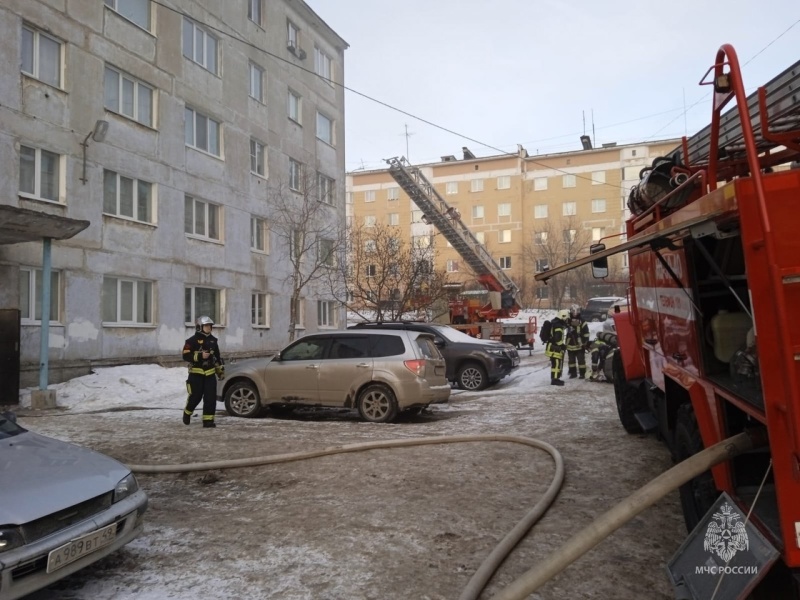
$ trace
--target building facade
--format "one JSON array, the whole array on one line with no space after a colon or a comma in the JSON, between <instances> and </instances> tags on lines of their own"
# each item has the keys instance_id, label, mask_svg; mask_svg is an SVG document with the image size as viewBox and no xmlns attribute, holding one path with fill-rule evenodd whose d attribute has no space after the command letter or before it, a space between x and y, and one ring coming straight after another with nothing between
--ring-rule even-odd
<instances>
[{"instance_id":1,"label":"building facade","mask_svg":"<svg viewBox=\"0 0 800 600\"><path fill-rule=\"evenodd\" d=\"M656 157L676 148L680 141L675 139L621 146L609 145L601 148L554 154L531 156L520 146L517 154L477 158L465 147L463 159L445 155L440 162L418 166L442 198L458 211L461 220L485 246L496 262L520 288L522 304L533 307L550 307L551 287L533 281L534 273L587 254L591 243L601 240L610 247L624 240L625 221L629 216L627 201L631 186L639 182L639 172ZM432 236L438 268L446 269L453 281L464 283L467 290L474 282L474 275L465 268L464 261L446 240L424 221L422 211L411 202L386 169L347 173L347 209L350 222L364 226L379 222L398 227L403 237ZM603 293L603 287L588 283L580 290L566 289L562 299L581 300L580 295ZM612 268L619 280L626 277L626 256L612 258Z\"/></svg>"},{"instance_id":2,"label":"building facade","mask_svg":"<svg viewBox=\"0 0 800 600\"><path fill-rule=\"evenodd\" d=\"M177 356L198 315L209 314L215 321L224 353L261 353L278 349L289 340L288 243L272 232L275 192L303 202L300 180L318 182L330 221L345 221L344 140L344 40L301 0L218 2L211 0L176 0L167 5L146 0L9 0L0 6L0 45L6 58L0 66L0 205L90 222L87 228L70 239L53 242L48 355L53 382L88 364L109 364ZM40 354L43 242L0 244L0 308L21 311L20 358L23 384L35 378ZM317 302L325 302L325 290L305 289L299 328L317 329Z\"/></svg>"}]
</instances>

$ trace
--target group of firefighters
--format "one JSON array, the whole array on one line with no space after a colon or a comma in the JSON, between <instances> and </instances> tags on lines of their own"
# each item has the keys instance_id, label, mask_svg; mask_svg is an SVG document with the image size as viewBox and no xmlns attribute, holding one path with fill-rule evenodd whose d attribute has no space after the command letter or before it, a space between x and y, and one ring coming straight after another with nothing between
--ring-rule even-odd
<instances>
[{"instance_id":1,"label":"group of firefighters","mask_svg":"<svg viewBox=\"0 0 800 600\"><path fill-rule=\"evenodd\" d=\"M564 382L561 378L563 369L564 357L566 352L568 363L568 373L570 379L575 378L586 379L586 369L585 352L591 352L591 373L588 380L597 381L604 381L603 364L610 349L609 345L601 339L599 332L595 340L591 342L588 324L581 317L581 311L579 306L573 304L569 310L560 310L555 318L551 320L551 328L550 337L545 348L545 355L550 358L551 366L551 385L563 386Z\"/></svg>"}]
</instances>

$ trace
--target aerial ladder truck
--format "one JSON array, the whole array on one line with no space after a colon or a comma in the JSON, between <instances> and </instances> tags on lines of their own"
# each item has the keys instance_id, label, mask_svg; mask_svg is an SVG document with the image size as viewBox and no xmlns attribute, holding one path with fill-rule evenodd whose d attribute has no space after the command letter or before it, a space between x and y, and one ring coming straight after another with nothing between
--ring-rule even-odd
<instances>
[{"instance_id":1,"label":"aerial ladder truck","mask_svg":"<svg viewBox=\"0 0 800 600\"><path fill-rule=\"evenodd\" d=\"M656 158L630 193L626 240L611 248L593 244L590 255L535 276L540 282L590 262L596 278L608 275L608 256L628 251L630 310L613 315L619 346L613 357L612 370L617 412L623 427L629 433L655 432L665 443L676 461L682 461L719 442L746 431L763 442L751 451L728 459L680 487L680 500L689 536L666 566L677 597L686 598L800 598L800 60L747 97L735 49L724 44L700 83L711 87L713 95L711 123L666 156Z\"/></svg>"},{"instance_id":2,"label":"aerial ladder truck","mask_svg":"<svg viewBox=\"0 0 800 600\"><path fill-rule=\"evenodd\" d=\"M464 298L454 298L449 301L449 312L450 324L473 335L502 340L517 345L529 344L536 327L535 318L530 324L502 323L500 319L517 317L520 308L517 301L518 288L497 263L485 247L462 221L458 210L447 203L423 174L419 168L410 164L403 156L385 160L389 166L389 173L424 215L424 221L437 229L453 247L477 276L477 281L489 292L489 302L485 304L474 299Z\"/></svg>"}]
</instances>

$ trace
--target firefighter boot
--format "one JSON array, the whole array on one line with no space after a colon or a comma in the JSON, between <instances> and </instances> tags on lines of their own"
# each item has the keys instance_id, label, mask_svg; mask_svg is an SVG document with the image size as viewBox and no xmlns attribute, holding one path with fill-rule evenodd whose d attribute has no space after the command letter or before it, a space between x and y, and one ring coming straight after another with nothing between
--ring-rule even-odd
<instances>
[{"instance_id":1,"label":"firefighter boot","mask_svg":"<svg viewBox=\"0 0 800 600\"><path fill-rule=\"evenodd\" d=\"M185 425L189 425L192 414L192 412L190 411L184 410L183 413L183 422Z\"/></svg>"},{"instance_id":2,"label":"firefighter boot","mask_svg":"<svg viewBox=\"0 0 800 600\"><path fill-rule=\"evenodd\" d=\"M574 368L570 368L569 371L569 378L572 379L577 377L577 370Z\"/></svg>"},{"instance_id":3,"label":"firefighter boot","mask_svg":"<svg viewBox=\"0 0 800 600\"><path fill-rule=\"evenodd\" d=\"M216 428L216 423L212 420L205 420L207 421L203 421L203 428Z\"/></svg>"},{"instance_id":4,"label":"firefighter boot","mask_svg":"<svg viewBox=\"0 0 800 600\"><path fill-rule=\"evenodd\" d=\"M586 379L586 374L585 369L581 369L579 373L579 379Z\"/></svg>"},{"instance_id":5,"label":"firefighter boot","mask_svg":"<svg viewBox=\"0 0 800 600\"><path fill-rule=\"evenodd\" d=\"M554 378L552 379L551 380L551 385L560 386L564 386L564 381L560 379Z\"/></svg>"}]
</instances>

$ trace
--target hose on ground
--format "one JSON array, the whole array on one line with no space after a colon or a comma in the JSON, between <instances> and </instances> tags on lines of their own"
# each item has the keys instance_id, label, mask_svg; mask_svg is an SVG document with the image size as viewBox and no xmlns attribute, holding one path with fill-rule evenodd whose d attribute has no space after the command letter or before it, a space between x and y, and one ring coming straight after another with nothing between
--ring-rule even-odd
<instances>
[{"instance_id":1,"label":"hose on ground","mask_svg":"<svg viewBox=\"0 0 800 600\"><path fill-rule=\"evenodd\" d=\"M713 445L678 464L651 481L595 520L576 534L557 550L492 597L492 600L522 600L558 574L616 530L672 491L714 466L764 443L760 436L751 437L751 433L744 432Z\"/></svg>"},{"instance_id":2,"label":"hose on ground","mask_svg":"<svg viewBox=\"0 0 800 600\"><path fill-rule=\"evenodd\" d=\"M178 465L127 465L134 473L176 473L247 467L304 460L317 457L379 449L471 442L504 442L517 443L544 450L550 454L555 464L555 471L550 485L540 500L517 524L494 549L477 570L460 596L460 600L473 600L477 598L498 567L519 542L548 509L557 495L563 483L565 472L563 458L556 448L545 442L532 438L516 436L484 434L484 435L429 437L373 442L357 443L311 451L219 461Z\"/></svg>"}]
</instances>

